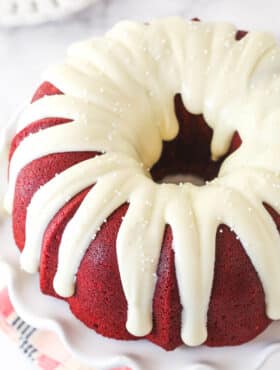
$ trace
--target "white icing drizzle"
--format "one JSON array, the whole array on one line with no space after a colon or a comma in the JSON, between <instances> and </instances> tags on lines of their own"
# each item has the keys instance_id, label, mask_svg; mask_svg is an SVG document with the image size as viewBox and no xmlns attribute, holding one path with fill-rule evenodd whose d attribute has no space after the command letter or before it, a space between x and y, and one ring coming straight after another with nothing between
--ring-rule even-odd
<instances>
[{"instance_id":1,"label":"white icing drizzle","mask_svg":"<svg viewBox=\"0 0 280 370\"><path fill-rule=\"evenodd\" d=\"M29 230L29 224L36 228L36 235L26 234L26 245L21 256L21 262L27 272L34 273L38 271L40 259L40 250L36 246L41 244L42 242L46 224L69 200L82 190L95 183L99 177L105 174L114 167L113 175L118 171L131 168L136 170L139 169L139 164L131 159L120 155L117 156L111 152L91 159L86 160L71 167L56 176L39 189L34 195L28 208L26 223L26 229ZM43 208L44 212L40 212ZM62 192L64 196L61 197Z\"/></svg>"},{"instance_id":2,"label":"white icing drizzle","mask_svg":"<svg viewBox=\"0 0 280 370\"><path fill-rule=\"evenodd\" d=\"M275 224L263 205L264 201L280 213L279 141L280 133L280 49L272 35L260 32L251 32L239 42L235 40L236 29L232 25L221 23L187 22L179 17L151 21L149 26L134 22L121 22L102 38L82 42L71 47L66 62L50 69L44 77L66 94L44 98L28 106L21 118L19 130L31 122L45 117L60 117L71 119L71 123L48 128L25 138L14 153L10 167L10 181L5 207L11 211L16 180L21 169L33 160L50 153L91 150L106 153L98 157L84 161L62 172L36 192L28 208L26 227L26 244L20 260L24 270L34 272L38 270L42 239L46 227L57 212L67 201L89 185L95 184L85 197L74 216L65 228L59 250L59 262L54 284L57 293L66 298L75 293L75 276L86 250L106 218L125 202L130 204L117 236L117 257L123 289L128 303L127 330L137 336L144 336L152 331L152 303L157 277L157 269L165 227L168 223L172 229L176 273L182 307L182 340L188 345L194 346L203 343L207 337L207 314L213 281L217 227L225 223L236 233L258 273L264 289L268 316L272 319L280 319L280 238ZM227 152L233 133L238 131L242 139L242 146L224 161L217 179L200 188L188 183L179 186L170 184L154 184L147 169L152 167L160 157L163 140L172 140L178 132L173 100L175 93L181 93L184 104L191 113L202 114L213 131L211 153L214 160Z\"/></svg>"}]
</instances>

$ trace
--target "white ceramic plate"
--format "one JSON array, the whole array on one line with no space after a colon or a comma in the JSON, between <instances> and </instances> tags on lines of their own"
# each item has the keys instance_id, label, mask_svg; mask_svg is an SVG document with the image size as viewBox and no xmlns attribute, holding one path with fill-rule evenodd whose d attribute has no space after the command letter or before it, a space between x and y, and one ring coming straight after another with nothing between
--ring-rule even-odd
<instances>
[{"instance_id":1,"label":"white ceramic plate","mask_svg":"<svg viewBox=\"0 0 280 370\"><path fill-rule=\"evenodd\" d=\"M38 275L30 275L22 271L19 266L19 255L12 236L11 218L3 214L0 223L0 273L5 274L8 281L8 288L12 302L17 312L26 321L37 328L55 331L72 355L84 364L104 370L126 365L134 370L243 370L278 370L280 361L280 322L275 322L260 336L250 343L236 347L212 348L203 347L193 348L181 347L172 352L167 352L145 340L135 341L118 341L104 338L86 327L73 316L65 302L40 294ZM5 177L7 157L5 150L7 143L13 135L18 118L17 114L7 128L0 136L0 146L1 166L0 177L2 192L5 187Z\"/></svg>"},{"instance_id":2,"label":"white ceramic plate","mask_svg":"<svg viewBox=\"0 0 280 370\"><path fill-rule=\"evenodd\" d=\"M0 24L6 26L15 26L36 24L59 19L81 10L92 3L97 0L0 0Z\"/></svg>"}]
</instances>

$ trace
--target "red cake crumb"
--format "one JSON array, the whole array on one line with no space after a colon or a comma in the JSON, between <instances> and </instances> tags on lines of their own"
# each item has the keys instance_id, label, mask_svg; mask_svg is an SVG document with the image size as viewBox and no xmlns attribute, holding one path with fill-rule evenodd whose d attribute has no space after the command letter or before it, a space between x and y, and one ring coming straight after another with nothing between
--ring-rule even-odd
<instances>
[{"instance_id":1,"label":"red cake crumb","mask_svg":"<svg viewBox=\"0 0 280 370\"><path fill-rule=\"evenodd\" d=\"M239 30L237 31L235 36L236 40L240 40L246 36L248 32L243 30Z\"/></svg>"},{"instance_id":2,"label":"red cake crumb","mask_svg":"<svg viewBox=\"0 0 280 370\"><path fill-rule=\"evenodd\" d=\"M32 99L32 103L46 96L59 95L63 94L63 92L59 90L59 89L49 82L46 81L41 84L35 93Z\"/></svg>"}]
</instances>

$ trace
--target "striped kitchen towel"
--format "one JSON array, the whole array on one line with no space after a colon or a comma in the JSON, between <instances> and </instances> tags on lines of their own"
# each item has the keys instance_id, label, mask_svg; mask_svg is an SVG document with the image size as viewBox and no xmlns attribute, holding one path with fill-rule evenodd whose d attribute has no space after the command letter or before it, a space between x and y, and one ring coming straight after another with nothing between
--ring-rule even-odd
<instances>
[{"instance_id":1,"label":"striped kitchen towel","mask_svg":"<svg viewBox=\"0 0 280 370\"><path fill-rule=\"evenodd\" d=\"M29 360L34 362L38 367L38 369L49 370L97 370L82 365L69 354L54 333L39 330L31 326L27 323L16 313L10 300L7 288L2 286L0 281L0 328L5 334L11 338L23 353L27 356ZM119 368L113 370L130 370L127 368Z\"/></svg>"}]
</instances>

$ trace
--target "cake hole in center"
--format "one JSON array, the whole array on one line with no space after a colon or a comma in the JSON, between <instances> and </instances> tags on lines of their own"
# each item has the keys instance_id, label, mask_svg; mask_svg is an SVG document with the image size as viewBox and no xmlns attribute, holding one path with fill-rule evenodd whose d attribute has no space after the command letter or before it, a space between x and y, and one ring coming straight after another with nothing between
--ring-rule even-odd
<instances>
[{"instance_id":1,"label":"cake hole in center","mask_svg":"<svg viewBox=\"0 0 280 370\"><path fill-rule=\"evenodd\" d=\"M192 184L197 186L201 186L205 185L205 181L202 177L194 175L188 174L175 174L173 175L167 175L157 182L160 183L178 184L183 183L192 183Z\"/></svg>"},{"instance_id":2,"label":"cake hole in center","mask_svg":"<svg viewBox=\"0 0 280 370\"><path fill-rule=\"evenodd\" d=\"M219 170L224 159L239 147L242 143L239 135L235 132L228 153L222 158L215 162L211 160L211 153L210 148L213 131L206 123L202 115L196 115L192 114L185 108L180 93L174 97L174 106L179 126L179 132L175 139L171 141L163 143L163 147L160 159L151 170L151 174L154 181L158 183L173 183L178 184L182 182L188 182L200 186L204 185L206 181L210 181L217 177Z\"/></svg>"}]
</instances>

